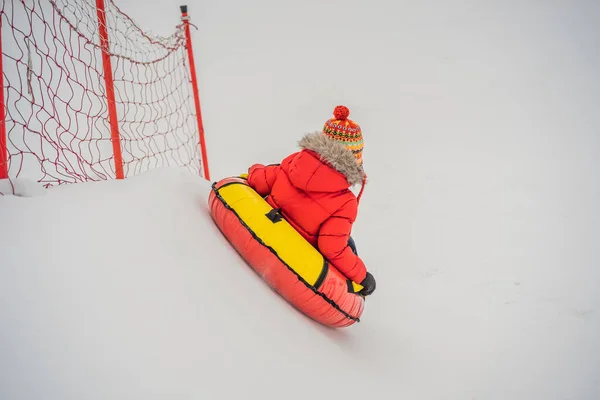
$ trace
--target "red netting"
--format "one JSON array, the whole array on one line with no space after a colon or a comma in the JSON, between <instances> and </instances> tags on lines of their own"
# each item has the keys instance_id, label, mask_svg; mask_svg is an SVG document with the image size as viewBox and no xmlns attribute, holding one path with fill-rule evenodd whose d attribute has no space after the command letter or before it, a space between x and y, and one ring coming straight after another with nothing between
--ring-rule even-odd
<instances>
[{"instance_id":1,"label":"red netting","mask_svg":"<svg viewBox=\"0 0 600 400\"><path fill-rule=\"evenodd\" d=\"M24 176L42 183L47 187L59 184L109 179L115 177L115 169L96 6L96 0L15 0L3 2L0 10L9 177ZM170 38L151 36L143 31L110 0L106 0L106 17L119 130L125 177L154 168L168 166L186 167L196 173L202 174L201 150L183 28L178 25Z\"/></svg>"}]
</instances>

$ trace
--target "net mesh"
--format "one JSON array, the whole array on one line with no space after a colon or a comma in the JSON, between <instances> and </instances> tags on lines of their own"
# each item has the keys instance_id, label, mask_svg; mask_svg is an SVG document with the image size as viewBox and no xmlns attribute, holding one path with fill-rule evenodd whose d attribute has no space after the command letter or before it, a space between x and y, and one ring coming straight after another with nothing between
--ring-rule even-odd
<instances>
[{"instance_id":1,"label":"net mesh","mask_svg":"<svg viewBox=\"0 0 600 400\"><path fill-rule=\"evenodd\" d=\"M46 187L68 183L103 180L115 178L115 167L98 20L98 10L94 0L15 0L1 3L3 69L8 163L8 171L11 178L23 176L41 183ZM105 13L119 133L125 177L159 167L185 167L202 176L202 163L197 119L187 57L186 42L182 24L177 26L170 37L161 37L147 34L110 0L105 0Z\"/></svg>"}]
</instances>

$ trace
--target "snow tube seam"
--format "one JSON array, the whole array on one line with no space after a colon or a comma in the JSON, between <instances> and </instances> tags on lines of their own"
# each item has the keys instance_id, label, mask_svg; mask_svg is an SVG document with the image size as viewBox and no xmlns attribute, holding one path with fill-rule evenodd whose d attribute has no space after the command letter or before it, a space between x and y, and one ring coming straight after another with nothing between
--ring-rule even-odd
<instances>
[{"instance_id":1,"label":"snow tube seam","mask_svg":"<svg viewBox=\"0 0 600 400\"><path fill-rule=\"evenodd\" d=\"M324 258L324 264L320 274L316 281L314 285L315 289L319 289L325 280L326 277L329 269L329 265L328 261Z\"/></svg>"},{"instance_id":2,"label":"snow tube seam","mask_svg":"<svg viewBox=\"0 0 600 400\"><path fill-rule=\"evenodd\" d=\"M216 187L218 182L213 182L212 189L215 194L215 196L223 205L226 208L234 214L242 226L244 226L256 241L273 253L282 264L297 277L300 282L301 282L314 293L322 298L335 309L347 318L356 322L360 322L360 318L351 316L336 303L325 295L317 290L313 285L311 285L300 275L283 260L273 248L269 246L259 237L255 233L245 222L239 215L225 200L220 194L218 189ZM242 184L238 182L230 182L223 185L222 188L227 185ZM328 264L326 260L324 267L328 269ZM323 281L326 274L323 274Z\"/></svg>"}]
</instances>

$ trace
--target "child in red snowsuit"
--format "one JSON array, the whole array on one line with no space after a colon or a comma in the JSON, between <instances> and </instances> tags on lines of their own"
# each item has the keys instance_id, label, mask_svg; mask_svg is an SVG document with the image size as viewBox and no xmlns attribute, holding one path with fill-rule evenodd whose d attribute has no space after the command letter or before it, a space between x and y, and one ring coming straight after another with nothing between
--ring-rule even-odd
<instances>
[{"instance_id":1,"label":"child in red snowsuit","mask_svg":"<svg viewBox=\"0 0 600 400\"><path fill-rule=\"evenodd\" d=\"M280 164L270 165L255 164L249 168L247 179L250 186L262 196L274 208L280 209L280 214L335 267L348 278L364 286L362 294L369 295L375 290L375 278L367 271L363 262L351 246L353 242L350 237L352 226L357 216L358 205L366 177L363 171L362 162L363 139L360 127L353 121L348 119L349 111L345 106L337 106L334 111L334 117L326 122L322 131L306 135L298 142L301 150L286 157ZM357 184L362 184L361 192L357 198L349 188Z\"/></svg>"}]
</instances>

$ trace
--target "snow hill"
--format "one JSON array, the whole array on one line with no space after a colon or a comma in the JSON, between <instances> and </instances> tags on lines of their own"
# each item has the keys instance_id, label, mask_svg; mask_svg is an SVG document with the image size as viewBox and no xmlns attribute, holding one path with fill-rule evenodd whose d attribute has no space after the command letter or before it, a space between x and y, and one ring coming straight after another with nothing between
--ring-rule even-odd
<instances>
[{"instance_id":1,"label":"snow hill","mask_svg":"<svg viewBox=\"0 0 600 400\"><path fill-rule=\"evenodd\" d=\"M571 272L553 270L546 264L538 276L507 265L493 269L494 259L488 259L474 269L466 268L468 256L448 269L439 263L418 277L402 277L402 265L390 262L373 269L380 282L377 294L368 299L362 323L343 330L326 329L301 315L269 289L230 247L211 221L206 204L210 183L180 170L156 170L127 180L81 184L51 189L41 195L0 197L1 245L0 294L0 398L5 399L225 399L236 398L291 399L347 397L387 399L592 399L600 393L596 372L598 357L598 316L590 297L596 283L580 282L576 292L565 281ZM363 254L377 251L377 239L358 234ZM393 261L393 252L384 253Z\"/></svg>"},{"instance_id":2,"label":"snow hill","mask_svg":"<svg viewBox=\"0 0 600 400\"><path fill-rule=\"evenodd\" d=\"M377 280L377 292L368 299L361 323L344 330L325 329L307 319L274 294L228 245L206 213L210 182L178 170L157 170L123 180L80 184L44 190L25 180L14 182L18 196L0 196L0 400L304 399L517 400L595 400L600 398L600 267L600 113L600 38L598 27L600 3L592 1L517 2L305 0L297 3L268 0L227 2L191 0L188 5L194 28L194 43L212 179L240 173L253 163L276 163L293 150L302 133L320 128L337 104L346 104L365 134L365 166L369 178L353 233L359 252ZM168 36L180 19L178 2L121 0L118 4L143 27ZM10 184L0 181L0 193L13 193Z\"/></svg>"}]
</instances>

